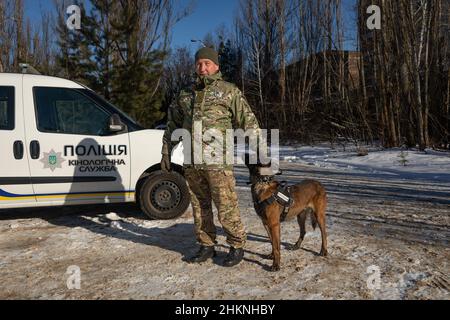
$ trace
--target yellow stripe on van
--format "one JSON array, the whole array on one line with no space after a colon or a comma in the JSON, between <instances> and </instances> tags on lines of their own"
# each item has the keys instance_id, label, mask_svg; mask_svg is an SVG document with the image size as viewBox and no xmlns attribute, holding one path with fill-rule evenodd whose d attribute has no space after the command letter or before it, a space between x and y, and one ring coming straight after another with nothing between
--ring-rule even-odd
<instances>
[{"instance_id":1,"label":"yellow stripe on van","mask_svg":"<svg viewBox=\"0 0 450 320\"><path fill-rule=\"evenodd\" d=\"M4 201L19 200L24 200L35 199L35 196L26 196L14 197L10 197L0 196L0 201Z\"/></svg>"},{"instance_id":2,"label":"yellow stripe on van","mask_svg":"<svg viewBox=\"0 0 450 320\"><path fill-rule=\"evenodd\" d=\"M37 196L38 199L42 199L63 198L74 198L93 197L103 197L108 196L121 197L125 197L134 196L135 192L124 192L126 193L120 192L116 192L118 193L96 193L76 194L56 195L49 195Z\"/></svg>"},{"instance_id":3,"label":"yellow stripe on van","mask_svg":"<svg viewBox=\"0 0 450 320\"><path fill-rule=\"evenodd\" d=\"M40 199L78 199L88 197L107 197L105 196L112 197L133 197L135 194L135 192L115 192L111 193L95 193L73 194L48 195L28 196L8 197L0 196L0 201L7 201L33 199L35 198Z\"/></svg>"}]
</instances>

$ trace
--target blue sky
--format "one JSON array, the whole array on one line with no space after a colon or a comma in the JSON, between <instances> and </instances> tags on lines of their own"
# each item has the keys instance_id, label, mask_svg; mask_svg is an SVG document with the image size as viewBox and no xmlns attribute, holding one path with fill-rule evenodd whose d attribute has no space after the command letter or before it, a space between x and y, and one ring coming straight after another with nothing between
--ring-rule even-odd
<instances>
[{"instance_id":1,"label":"blue sky","mask_svg":"<svg viewBox=\"0 0 450 320\"><path fill-rule=\"evenodd\" d=\"M177 47L187 45L193 50L197 49L199 45L190 41L192 38L203 39L208 32L213 32L221 25L225 24L228 28L232 28L234 15L237 11L239 6L239 0L195 0L195 7L193 13L189 16L185 18L176 25L173 30L172 47ZM37 22L40 18L42 11L53 11L54 7L53 0L25 0L25 14L30 17L32 22ZM345 19L349 29L354 24L354 17L352 16L351 9L356 0L343 0L343 9L345 13ZM348 49L353 49L353 45L350 40L345 46ZM355 38L355 32L349 32L346 37ZM189 4L189 0L177 0L181 3Z\"/></svg>"},{"instance_id":2,"label":"blue sky","mask_svg":"<svg viewBox=\"0 0 450 320\"><path fill-rule=\"evenodd\" d=\"M187 45L196 48L200 45L194 43L193 45L190 40L194 38L197 39L203 39L208 32L214 32L219 26L224 24L228 27L232 27L234 14L238 8L239 4L239 0L196 0L196 6L192 14L181 21L175 27L173 31L173 47Z\"/></svg>"},{"instance_id":3,"label":"blue sky","mask_svg":"<svg viewBox=\"0 0 450 320\"><path fill-rule=\"evenodd\" d=\"M182 20L174 27L172 40L172 46L177 47L187 45L195 49L199 46L198 45L189 41L194 38L201 39L209 32L215 31L217 27L223 24L228 25L232 24L234 13L238 6L239 0L195 0L195 5L193 13ZM42 11L54 11L54 5L52 0L25 0L25 14L34 22L39 21ZM181 4L188 4L189 0L179 0Z\"/></svg>"}]
</instances>

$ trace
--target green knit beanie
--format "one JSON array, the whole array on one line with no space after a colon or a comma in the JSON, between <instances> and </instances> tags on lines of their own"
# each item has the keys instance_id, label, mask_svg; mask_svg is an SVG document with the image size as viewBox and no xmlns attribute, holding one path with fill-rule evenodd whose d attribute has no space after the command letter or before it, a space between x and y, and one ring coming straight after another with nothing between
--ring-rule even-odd
<instances>
[{"instance_id":1,"label":"green knit beanie","mask_svg":"<svg viewBox=\"0 0 450 320\"><path fill-rule=\"evenodd\" d=\"M200 59L208 59L212 61L217 65L219 65L219 60L218 53L213 49L208 47L204 47L200 49L199 49L195 55L195 61L197 61Z\"/></svg>"}]
</instances>

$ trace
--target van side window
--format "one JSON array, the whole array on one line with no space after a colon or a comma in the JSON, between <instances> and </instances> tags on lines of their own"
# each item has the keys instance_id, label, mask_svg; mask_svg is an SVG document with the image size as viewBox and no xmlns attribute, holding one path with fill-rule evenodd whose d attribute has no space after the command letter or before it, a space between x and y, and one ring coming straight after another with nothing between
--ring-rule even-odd
<instances>
[{"instance_id":1,"label":"van side window","mask_svg":"<svg viewBox=\"0 0 450 320\"><path fill-rule=\"evenodd\" d=\"M14 124L14 110L15 106L14 101L14 87L8 86L0 86L0 130L13 130L15 125Z\"/></svg>"},{"instance_id":2,"label":"van side window","mask_svg":"<svg viewBox=\"0 0 450 320\"><path fill-rule=\"evenodd\" d=\"M93 101L75 89L66 88L34 87L34 96L37 115L37 120L38 130L42 132L70 134L91 135L101 136L108 134L108 121L111 115L100 107Z\"/></svg>"}]
</instances>

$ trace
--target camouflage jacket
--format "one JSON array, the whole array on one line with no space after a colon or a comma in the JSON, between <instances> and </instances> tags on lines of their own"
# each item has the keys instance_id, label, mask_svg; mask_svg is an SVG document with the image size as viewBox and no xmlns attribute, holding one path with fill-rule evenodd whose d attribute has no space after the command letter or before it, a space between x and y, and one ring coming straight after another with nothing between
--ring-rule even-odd
<instances>
[{"instance_id":1,"label":"camouflage jacket","mask_svg":"<svg viewBox=\"0 0 450 320\"><path fill-rule=\"evenodd\" d=\"M187 141L183 141L183 145L185 149L185 158L190 156L191 164L187 164L185 159L185 166L192 166L198 169L232 169L232 164L226 162L227 155L226 150L234 153L234 149L226 148L227 143L226 134L226 129L242 129L245 131L249 129L254 129L260 132L259 126L258 122L247 101L238 87L231 83L224 81L220 72L210 76L198 77L197 83L189 90L182 90L179 95L175 103L170 106L168 112L168 117L167 128L165 132L162 153L166 154L170 153L171 147L178 142L171 141L172 134L176 129L181 128L186 129L190 134L191 141L190 148L186 148ZM215 155L215 151L222 152L221 160L213 163L201 157L200 161L193 161L198 154L195 150L194 141L202 145L203 154L208 147L213 148L212 142L217 138L206 139L202 136L210 129L221 133L223 138L223 147L221 151L217 149L212 150L209 154ZM201 123L201 130L202 138L194 134L194 127L198 128ZM197 129L198 134L201 131Z\"/></svg>"}]
</instances>

